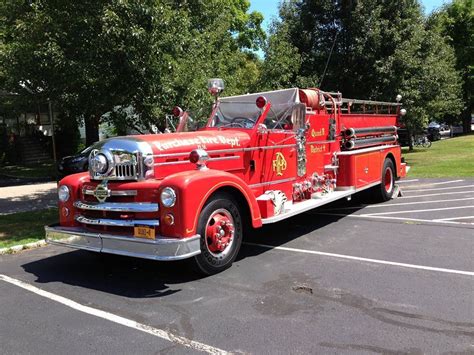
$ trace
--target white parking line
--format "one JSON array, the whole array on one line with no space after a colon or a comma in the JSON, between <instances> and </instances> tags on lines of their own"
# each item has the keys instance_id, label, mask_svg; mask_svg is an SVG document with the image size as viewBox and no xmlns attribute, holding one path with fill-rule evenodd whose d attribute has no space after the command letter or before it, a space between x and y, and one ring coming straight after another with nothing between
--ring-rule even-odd
<instances>
[{"instance_id":1,"label":"white parking line","mask_svg":"<svg viewBox=\"0 0 474 355\"><path fill-rule=\"evenodd\" d=\"M409 196L404 196L398 199L416 198L421 197L427 197L445 195L464 194L469 194L474 193L474 190L465 190L467 191L454 192L438 193L432 194L428 194Z\"/></svg>"},{"instance_id":2,"label":"white parking line","mask_svg":"<svg viewBox=\"0 0 474 355\"><path fill-rule=\"evenodd\" d=\"M405 189L402 191L406 192L411 192L430 191L437 191L454 189L467 188L473 188L474 186L474 185L464 185L462 186L457 186L440 188L428 189L415 189L417 190Z\"/></svg>"},{"instance_id":3,"label":"white parking line","mask_svg":"<svg viewBox=\"0 0 474 355\"><path fill-rule=\"evenodd\" d=\"M383 260L377 259L366 258L354 256L339 254L317 251L285 247L268 245L256 243L250 243L246 242L245 244L269 249L273 249L287 251L324 256L367 262L386 265L415 269L446 273L464 275L470 276L474 276L474 272L461 270L442 268L421 265L402 263Z\"/></svg>"},{"instance_id":4,"label":"white parking line","mask_svg":"<svg viewBox=\"0 0 474 355\"><path fill-rule=\"evenodd\" d=\"M474 197L470 198L452 199L437 200L425 201L410 202L400 203L389 203L373 205L367 205L365 204L357 206L345 207L338 207L332 208L322 209L320 210L324 211L351 210L365 208L381 208L395 206L413 205L420 204L427 204L447 202L454 202L470 200L474 200Z\"/></svg>"},{"instance_id":5,"label":"white parking line","mask_svg":"<svg viewBox=\"0 0 474 355\"><path fill-rule=\"evenodd\" d=\"M422 185L418 185L421 186L432 186L448 184L453 183L462 182L466 180L453 180L451 181L446 181L434 183L431 183L427 182ZM416 187L415 185L414 187Z\"/></svg>"},{"instance_id":6,"label":"white parking line","mask_svg":"<svg viewBox=\"0 0 474 355\"><path fill-rule=\"evenodd\" d=\"M401 180L397 181L397 184L404 183L416 182L420 180L418 179L413 179L409 180Z\"/></svg>"},{"instance_id":7,"label":"white parking line","mask_svg":"<svg viewBox=\"0 0 474 355\"><path fill-rule=\"evenodd\" d=\"M326 213L322 212L316 214L322 215L353 218L370 219L380 219L389 220L406 221L421 222L431 224L429 223L436 224L461 225L466 226L474 225L474 223L470 223L450 221L445 221L433 220L413 218L387 216L364 215L366 214L358 215L354 214Z\"/></svg>"},{"instance_id":8,"label":"white parking line","mask_svg":"<svg viewBox=\"0 0 474 355\"><path fill-rule=\"evenodd\" d=\"M470 208L474 208L474 204L469 206L462 206L452 207L440 208L432 209L412 210L398 211L386 212L372 213L363 215L367 216L388 215L393 214L414 213L426 212L437 211L450 210L461 209Z\"/></svg>"},{"instance_id":9,"label":"white parking line","mask_svg":"<svg viewBox=\"0 0 474 355\"><path fill-rule=\"evenodd\" d=\"M474 216L466 216L462 217L456 217L448 218L436 219L433 221L449 221L453 220L468 219L474 219Z\"/></svg>"},{"instance_id":10,"label":"white parking line","mask_svg":"<svg viewBox=\"0 0 474 355\"><path fill-rule=\"evenodd\" d=\"M422 201L412 202L398 203L394 203L390 204L390 203L385 204L373 205L367 205L366 208L378 208L382 207L399 206L407 205L424 204L438 203L447 202L456 202L461 201L474 200L474 197L470 198L450 199L440 200Z\"/></svg>"},{"instance_id":11,"label":"white parking line","mask_svg":"<svg viewBox=\"0 0 474 355\"><path fill-rule=\"evenodd\" d=\"M20 280L15 279L5 275L0 274L0 279L6 282L14 285L46 298L62 304L75 310L95 316L128 327L150 334L170 342L177 344L196 350L212 354L230 354L228 352L212 346L191 340L181 336L176 335L170 332L144 324L107 312L94 308L80 304L74 301L41 289L37 287Z\"/></svg>"}]
</instances>

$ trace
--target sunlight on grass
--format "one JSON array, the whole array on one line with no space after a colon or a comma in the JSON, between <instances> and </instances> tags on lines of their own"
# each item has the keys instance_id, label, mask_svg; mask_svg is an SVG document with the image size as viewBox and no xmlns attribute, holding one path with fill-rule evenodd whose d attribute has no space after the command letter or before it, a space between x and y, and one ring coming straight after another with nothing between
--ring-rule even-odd
<instances>
[{"instance_id":1,"label":"sunlight on grass","mask_svg":"<svg viewBox=\"0 0 474 355\"><path fill-rule=\"evenodd\" d=\"M28 243L44 239L44 226L54 223L58 221L58 212L57 208L46 209L46 210L16 213L8 215L0 216L0 248L10 247L16 245Z\"/></svg>"},{"instance_id":2,"label":"sunlight on grass","mask_svg":"<svg viewBox=\"0 0 474 355\"><path fill-rule=\"evenodd\" d=\"M408 148L402 149L402 155L407 163L411 168L407 177L435 178L448 177L474 177L474 135L465 136L433 142L432 148L415 148L413 152L408 152Z\"/></svg>"}]
</instances>

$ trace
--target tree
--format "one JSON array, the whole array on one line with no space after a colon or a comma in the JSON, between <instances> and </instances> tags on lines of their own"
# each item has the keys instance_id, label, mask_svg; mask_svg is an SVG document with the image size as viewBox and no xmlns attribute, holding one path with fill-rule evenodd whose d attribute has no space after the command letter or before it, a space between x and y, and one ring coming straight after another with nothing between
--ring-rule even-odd
<instances>
[{"instance_id":1,"label":"tree","mask_svg":"<svg viewBox=\"0 0 474 355\"><path fill-rule=\"evenodd\" d=\"M285 24L274 23L271 29L269 38L265 47L265 60L262 66L260 82L259 86L264 90L288 88L295 84L298 80L298 75L301 65L301 58L296 47L292 45L289 37L288 28Z\"/></svg>"},{"instance_id":2,"label":"tree","mask_svg":"<svg viewBox=\"0 0 474 355\"><path fill-rule=\"evenodd\" d=\"M1 34L3 50L0 56L0 74L4 72L1 86L6 89L18 91L18 83L24 81L37 91L38 96L52 99L58 108L66 113L64 117L83 117L86 125L86 143L90 144L98 138L98 125L106 113L118 108L132 107L134 114L128 117L130 126L148 128L176 104L195 106L205 100L205 84L208 77L220 75L227 79L229 92L251 85L256 79L247 76L255 59L249 51L258 47L265 37L260 25L263 19L260 13L247 13L250 3L246 0L205 1L191 0L185 2L168 0L124 1L113 0L103 1L61 1L49 0L30 2L19 0L5 0L0 6ZM111 121L118 115L107 115Z\"/></svg>"},{"instance_id":3,"label":"tree","mask_svg":"<svg viewBox=\"0 0 474 355\"><path fill-rule=\"evenodd\" d=\"M298 73L292 76L294 86L303 78L327 91L340 91L347 97L354 97L393 101L396 95L400 93L404 96L403 102L408 111L405 121L411 130L421 129L427 122L429 117L441 117L448 114L454 115L459 112L460 102L457 98L460 87L459 75L454 68L454 57L451 49L441 40L439 35L426 28L419 1L407 0L396 1L376 0L339 0L290 0L282 3L280 10L281 20L274 35L280 37L279 41L287 41L288 48L296 48L295 63L300 63ZM271 36L270 40L278 41Z\"/></svg>"},{"instance_id":4,"label":"tree","mask_svg":"<svg viewBox=\"0 0 474 355\"><path fill-rule=\"evenodd\" d=\"M462 118L464 128L464 132L469 132L471 128L471 116L474 111L474 9L472 5L472 0L455 0L450 3L446 4L439 10L431 14L428 20L429 26L435 31L442 35L447 42L454 50L456 58L456 68L460 71L462 78L463 99L464 103Z\"/></svg>"}]
</instances>

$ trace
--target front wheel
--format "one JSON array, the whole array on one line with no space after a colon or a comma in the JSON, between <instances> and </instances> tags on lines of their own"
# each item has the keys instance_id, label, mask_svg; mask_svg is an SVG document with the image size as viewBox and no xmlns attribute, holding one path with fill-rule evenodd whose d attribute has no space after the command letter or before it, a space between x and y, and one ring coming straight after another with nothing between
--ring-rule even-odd
<instances>
[{"instance_id":1,"label":"front wheel","mask_svg":"<svg viewBox=\"0 0 474 355\"><path fill-rule=\"evenodd\" d=\"M432 144L432 143L429 139L425 139L423 142L422 146L425 148L430 148Z\"/></svg>"},{"instance_id":2,"label":"front wheel","mask_svg":"<svg viewBox=\"0 0 474 355\"><path fill-rule=\"evenodd\" d=\"M200 243L201 253L194 257L198 267L204 274L209 275L218 273L230 267L235 259L240 249L242 241L242 233L243 229L241 215L236 203L229 194L219 194L211 198L203 209L199 217L198 232L201 236Z\"/></svg>"},{"instance_id":3,"label":"front wheel","mask_svg":"<svg viewBox=\"0 0 474 355\"><path fill-rule=\"evenodd\" d=\"M395 178L395 170L394 165L391 159L386 158L383 165L382 172L381 183L378 188L378 192L377 194L378 200L384 202L390 200L392 197L394 192Z\"/></svg>"}]
</instances>

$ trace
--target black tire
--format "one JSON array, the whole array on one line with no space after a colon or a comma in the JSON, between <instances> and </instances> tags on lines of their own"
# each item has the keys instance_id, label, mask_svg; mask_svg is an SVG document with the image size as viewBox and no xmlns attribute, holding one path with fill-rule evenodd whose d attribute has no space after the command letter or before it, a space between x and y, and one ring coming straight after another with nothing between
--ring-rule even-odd
<instances>
[{"instance_id":1,"label":"black tire","mask_svg":"<svg viewBox=\"0 0 474 355\"><path fill-rule=\"evenodd\" d=\"M238 205L230 195L226 194L217 194L210 198L201 212L199 217L198 232L201 236L200 244L202 252L194 257L196 263L201 272L207 275L216 274L230 267L237 256L242 243L243 228L241 214ZM224 231L222 237L217 237L218 232L215 229L220 227ZM227 246L223 247L226 242L228 242ZM222 244L218 243L222 240ZM206 232L213 231L210 233ZM223 250L218 249L223 248Z\"/></svg>"},{"instance_id":2,"label":"black tire","mask_svg":"<svg viewBox=\"0 0 474 355\"><path fill-rule=\"evenodd\" d=\"M423 143L422 147L423 146L425 148L430 148L432 144L432 142L430 140L426 139Z\"/></svg>"},{"instance_id":3,"label":"black tire","mask_svg":"<svg viewBox=\"0 0 474 355\"><path fill-rule=\"evenodd\" d=\"M383 202L390 200L393 196L395 184L395 170L394 165L391 159L386 158L384 162L381 174L381 184L377 186L377 200Z\"/></svg>"}]
</instances>

